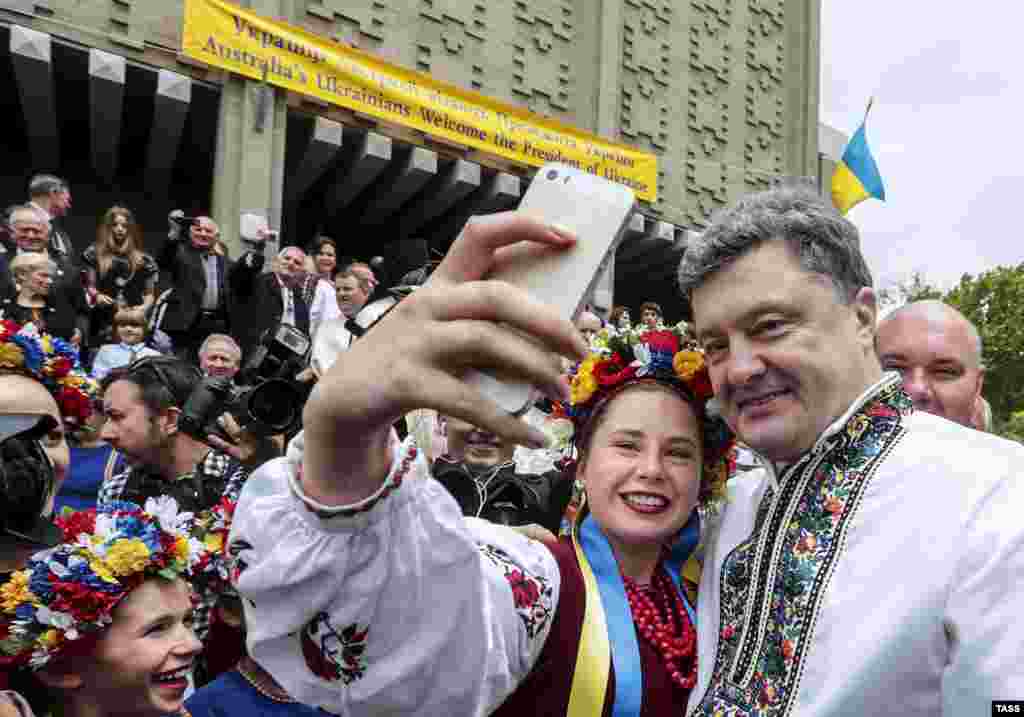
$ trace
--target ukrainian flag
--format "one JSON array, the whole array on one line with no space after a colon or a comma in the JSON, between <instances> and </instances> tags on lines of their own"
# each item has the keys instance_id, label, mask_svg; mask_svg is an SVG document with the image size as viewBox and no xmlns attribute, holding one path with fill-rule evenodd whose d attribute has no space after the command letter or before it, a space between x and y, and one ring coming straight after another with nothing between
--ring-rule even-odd
<instances>
[{"instance_id":1,"label":"ukrainian flag","mask_svg":"<svg viewBox=\"0 0 1024 717\"><path fill-rule=\"evenodd\" d=\"M834 205L842 214L846 214L851 208L865 199L873 197L885 201L885 190L876 163L867 144L865 129L867 114L872 107L869 103L864 120L848 144L832 178L831 191Z\"/></svg>"}]
</instances>

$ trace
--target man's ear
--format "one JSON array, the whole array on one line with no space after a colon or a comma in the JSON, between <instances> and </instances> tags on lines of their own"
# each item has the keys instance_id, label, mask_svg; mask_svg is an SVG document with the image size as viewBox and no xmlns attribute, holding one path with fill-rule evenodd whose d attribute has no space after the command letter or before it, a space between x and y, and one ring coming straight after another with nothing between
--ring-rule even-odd
<instances>
[{"instance_id":1,"label":"man's ear","mask_svg":"<svg viewBox=\"0 0 1024 717\"><path fill-rule=\"evenodd\" d=\"M437 418L438 427L438 431L441 436L447 438L448 432L448 424L446 416L439 414Z\"/></svg>"},{"instance_id":2,"label":"man's ear","mask_svg":"<svg viewBox=\"0 0 1024 717\"><path fill-rule=\"evenodd\" d=\"M875 351L875 339L877 324L877 300L874 290L870 287L862 287L857 293L851 305L857 325L857 334L863 340L863 344L873 352Z\"/></svg>"},{"instance_id":3,"label":"man's ear","mask_svg":"<svg viewBox=\"0 0 1024 717\"><path fill-rule=\"evenodd\" d=\"M160 418L162 432L166 435L171 436L178 434L178 420L182 410L175 406L171 406L161 413Z\"/></svg>"}]
</instances>

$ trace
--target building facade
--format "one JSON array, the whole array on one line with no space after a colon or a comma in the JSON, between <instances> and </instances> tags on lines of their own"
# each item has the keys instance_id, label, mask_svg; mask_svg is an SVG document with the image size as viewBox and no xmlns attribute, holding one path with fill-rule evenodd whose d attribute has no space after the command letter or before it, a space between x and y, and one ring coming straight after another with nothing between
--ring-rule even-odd
<instances>
[{"instance_id":1,"label":"building facade","mask_svg":"<svg viewBox=\"0 0 1024 717\"><path fill-rule=\"evenodd\" d=\"M92 240L98 218L110 203L125 203L135 209L153 242L162 232L167 211L211 212L237 252L238 216L244 211L265 212L287 242L305 244L318 232L338 239L342 254L365 259L380 254L395 274L445 249L469 215L513 207L536 169L197 63L181 54L182 0L0 0L0 69L8 95L2 124L10 165L0 175L0 188L11 203L22 197L29 174L50 170L70 178L76 201L68 226L80 247ZM658 200L641 204L615 262L615 298L631 305L651 299L674 305L673 270L690 234L700 229L714 209L782 177L799 176L818 181L819 0L248 0L248 9L377 55L384 60L658 155Z\"/></svg>"}]
</instances>

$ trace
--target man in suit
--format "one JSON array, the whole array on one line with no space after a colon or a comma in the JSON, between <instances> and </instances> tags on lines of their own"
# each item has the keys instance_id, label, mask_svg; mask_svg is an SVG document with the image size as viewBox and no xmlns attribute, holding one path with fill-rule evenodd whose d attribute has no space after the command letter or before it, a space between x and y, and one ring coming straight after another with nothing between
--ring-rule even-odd
<instances>
[{"instance_id":1,"label":"man in suit","mask_svg":"<svg viewBox=\"0 0 1024 717\"><path fill-rule=\"evenodd\" d=\"M69 235L54 221L67 215L72 205L72 198L68 183L62 178L48 174L40 174L32 177L29 183L29 205L36 209L49 224L48 251L51 259L55 261L63 272L68 273L73 265L73 246Z\"/></svg>"},{"instance_id":2,"label":"man in suit","mask_svg":"<svg viewBox=\"0 0 1024 717\"><path fill-rule=\"evenodd\" d=\"M188 227L187 241L181 237L180 222L172 219L170 232L156 258L159 268L168 278L172 291L167 299L157 326L171 338L178 356L195 363L198 348L211 333L228 333L229 321L227 306L228 293L227 276L230 269L230 261L215 249L219 236L219 227L209 216L201 216L194 219Z\"/></svg>"},{"instance_id":3,"label":"man in suit","mask_svg":"<svg viewBox=\"0 0 1024 717\"><path fill-rule=\"evenodd\" d=\"M258 345L266 331L271 330L281 324L288 324L310 337L310 307L305 298L302 288L305 277L305 254L300 248L292 246L281 250L274 263L273 271L260 274L265 260L261 252L247 252L232 268L229 279L232 295L232 306L237 307L232 316L232 334L238 341L242 349L244 362Z\"/></svg>"}]
</instances>

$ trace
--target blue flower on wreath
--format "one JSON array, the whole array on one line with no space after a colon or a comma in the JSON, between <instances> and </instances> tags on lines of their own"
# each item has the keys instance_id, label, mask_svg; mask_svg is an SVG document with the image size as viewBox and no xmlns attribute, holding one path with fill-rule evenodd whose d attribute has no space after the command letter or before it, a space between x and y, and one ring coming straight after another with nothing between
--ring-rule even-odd
<instances>
[{"instance_id":1,"label":"blue flower on wreath","mask_svg":"<svg viewBox=\"0 0 1024 717\"><path fill-rule=\"evenodd\" d=\"M10 340L23 349L25 368L32 372L38 372L43 364L44 354L36 338L19 332L13 335Z\"/></svg>"},{"instance_id":2,"label":"blue flower on wreath","mask_svg":"<svg viewBox=\"0 0 1024 717\"><path fill-rule=\"evenodd\" d=\"M48 578L48 571L44 570L34 570L29 580L29 588L33 594L39 597L40 601L45 604L49 603L53 596L53 592L52 585Z\"/></svg>"}]
</instances>

